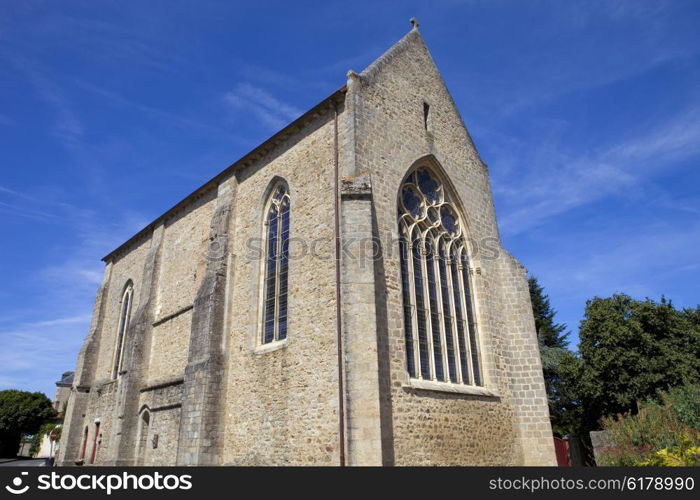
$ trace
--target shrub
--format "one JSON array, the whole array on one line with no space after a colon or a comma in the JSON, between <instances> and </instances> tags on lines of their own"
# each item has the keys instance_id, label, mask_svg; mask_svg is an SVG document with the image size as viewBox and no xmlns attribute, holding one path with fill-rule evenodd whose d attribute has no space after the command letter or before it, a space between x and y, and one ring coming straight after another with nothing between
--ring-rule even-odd
<instances>
[{"instance_id":1,"label":"shrub","mask_svg":"<svg viewBox=\"0 0 700 500\"><path fill-rule=\"evenodd\" d=\"M15 390L2 390L0 394L0 457L13 457L17 454L22 434L33 434L40 428L41 424L47 420L55 417L55 412L50 401L44 394L36 392L32 393Z\"/></svg>"},{"instance_id":2,"label":"shrub","mask_svg":"<svg viewBox=\"0 0 700 500\"><path fill-rule=\"evenodd\" d=\"M700 385L686 385L670 389L666 395L662 394L662 400L667 403L672 405L680 421L693 429L700 430Z\"/></svg>"},{"instance_id":3,"label":"shrub","mask_svg":"<svg viewBox=\"0 0 700 500\"><path fill-rule=\"evenodd\" d=\"M33 457L39 453L44 436L48 435L56 427L57 441L60 440L61 432L62 428L61 424L59 424L52 422L47 422L40 427L39 431L35 433L32 437L32 444L28 453Z\"/></svg>"},{"instance_id":4,"label":"shrub","mask_svg":"<svg viewBox=\"0 0 700 500\"><path fill-rule=\"evenodd\" d=\"M35 457L39 452L41 448L41 443L44 439L44 436L47 436L52 430L56 429L56 441L59 441L61 438L61 431L63 428L61 425L54 422L47 422L41 426L37 432L32 435L32 445L29 449L29 455Z\"/></svg>"},{"instance_id":5,"label":"shrub","mask_svg":"<svg viewBox=\"0 0 700 500\"><path fill-rule=\"evenodd\" d=\"M665 448L655 452L646 459L635 464L641 466L700 466L700 446L693 446L693 441L689 436L685 436L679 446L672 448Z\"/></svg>"},{"instance_id":6,"label":"shrub","mask_svg":"<svg viewBox=\"0 0 700 500\"><path fill-rule=\"evenodd\" d=\"M606 418L603 422L603 427L608 433L612 446L603 452L600 465L618 465L622 466L641 465L698 465L700 458L700 386L682 386L659 394L660 403L650 401L640 405L639 412L635 415L629 414Z\"/></svg>"}]
</instances>

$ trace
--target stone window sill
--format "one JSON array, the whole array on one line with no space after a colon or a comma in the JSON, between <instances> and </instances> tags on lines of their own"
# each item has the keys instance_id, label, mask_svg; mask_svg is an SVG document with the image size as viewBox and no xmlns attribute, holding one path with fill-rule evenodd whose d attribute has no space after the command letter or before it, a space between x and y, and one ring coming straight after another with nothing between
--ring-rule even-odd
<instances>
[{"instance_id":1,"label":"stone window sill","mask_svg":"<svg viewBox=\"0 0 700 500\"><path fill-rule=\"evenodd\" d=\"M278 350L279 349L286 348L288 343L288 336L287 338L256 346L254 350L254 354L263 354Z\"/></svg>"},{"instance_id":2,"label":"stone window sill","mask_svg":"<svg viewBox=\"0 0 700 500\"><path fill-rule=\"evenodd\" d=\"M473 395L483 396L497 398L501 397L498 393L485 387L456 384L445 382L432 381L416 379L410 379L407 383L403 384L403 387L413 389L431 391Z\"/></svg>"}]
</instances>

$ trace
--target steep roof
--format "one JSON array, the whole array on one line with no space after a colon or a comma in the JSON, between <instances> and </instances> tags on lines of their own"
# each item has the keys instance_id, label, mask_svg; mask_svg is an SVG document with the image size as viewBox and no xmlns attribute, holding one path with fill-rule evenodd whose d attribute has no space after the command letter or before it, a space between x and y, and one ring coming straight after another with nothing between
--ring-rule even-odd
<instances>
[{"instance_id":1,"label":"steep roof","mask_svg":"<svg viewBox=\"0 0 700 500\"><path fill-rule=\"evenodd\" d=\"M364 78L371 78L379 72L387 64L395 57L408 48L413 43L417 43L421 45L425 48L425 44L418 30L418 23L415 19L411 19L411 21L413 28L386 51L361 72L360 76Z\"/></svg>"},{"instance_id":2,"label":"steep roof","mask_svg":"<svg viewBox=\"0 0 700 500\"><path fill-rule=\"evenodd\" d=\"M73 371L69 371L63 373L61 378L62 379L54 383L59 387L71 387L74 379L74 373Z\"/></svg>"}]
</instances>

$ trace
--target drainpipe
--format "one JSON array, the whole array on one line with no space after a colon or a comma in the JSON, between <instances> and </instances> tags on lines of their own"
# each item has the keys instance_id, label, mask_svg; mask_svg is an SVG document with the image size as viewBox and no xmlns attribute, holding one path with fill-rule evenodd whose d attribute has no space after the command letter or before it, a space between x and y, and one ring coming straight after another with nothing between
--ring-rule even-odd
<instances>
[{"instance_id":1,"label":"drainpipe","mask_svg":"<svg viewBox=\"0 0 700 500\"><path fill-rule=\"evenodd\" d=\"M339 465L342 467L346 465L345 451L345 429L346 425L345 404L343 342L341 296L341 246L340 223L340 200L339 177L338 120L338 111L337 104L334 99L333 105L334 113L334 191L335 201L334 205L335 245L336 300L336 322L337 344L338 378L339 436Z\"/></svg>"}]
</instances>

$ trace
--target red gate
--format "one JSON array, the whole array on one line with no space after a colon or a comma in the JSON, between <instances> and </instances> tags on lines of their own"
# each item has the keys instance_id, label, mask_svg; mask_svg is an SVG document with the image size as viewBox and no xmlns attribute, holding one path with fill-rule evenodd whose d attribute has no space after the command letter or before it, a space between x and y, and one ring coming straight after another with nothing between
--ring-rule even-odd
<instances>
[{"instance_id":1,"label":"red gate","mask_svg":"<svg viewBox=\"0 0 700 500\"><path fill-rule=\"evenodd\" d=\"M560 466L571 466L569 454L569 445L567 440L556 437L554 437L555 455L556 453L557 464Z\"/></svg>"}]
</instances>

